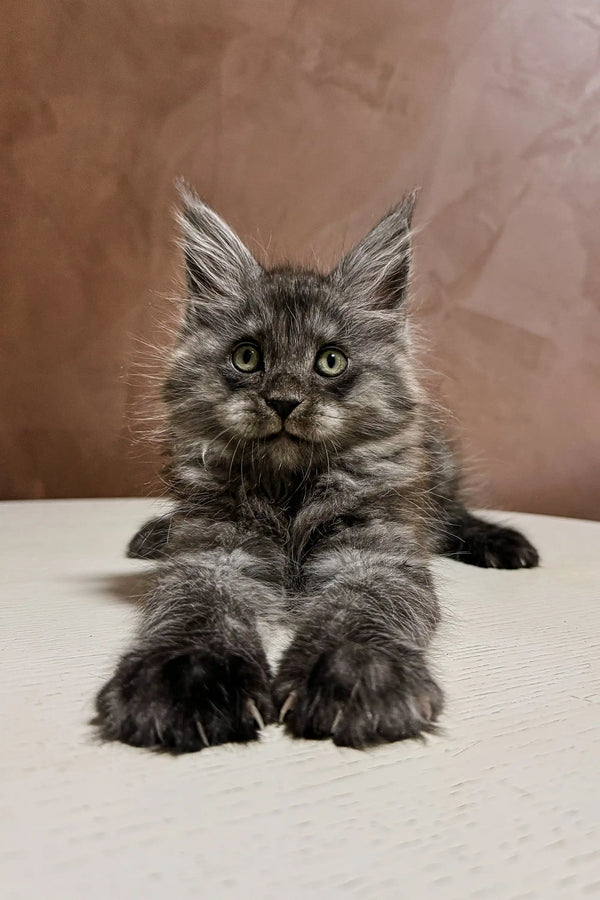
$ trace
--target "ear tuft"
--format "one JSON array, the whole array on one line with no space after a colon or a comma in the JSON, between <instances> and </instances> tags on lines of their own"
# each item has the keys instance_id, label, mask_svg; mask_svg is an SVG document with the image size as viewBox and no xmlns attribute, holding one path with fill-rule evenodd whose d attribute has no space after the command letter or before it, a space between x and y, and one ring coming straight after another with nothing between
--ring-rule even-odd
<instances>
[{"instance_id":1,"label":"ear tuft","mask_svg":"<svg viewBox=\"0 0 600 900\"><path fill-rule=\"evenodd\" d=\"M341 261L331 274L332 278L345 293L352 297L353 301L369 308L382 310L400 308L406 297L410 280L412 256L411 239L411 225L417 194L416 190L406 195Z\"/></svg>"},{"instance_id":2,"label":"ear tuft","mask_svg":"<svg viewBox=\"0 0 600 900\"><path fill-rule=\"evenodd\" d=\"M182 237L182 247L185 259L187 285L191 312L201 313L214 305L238 301L243 298L243 288L250 278L260 272L260 267L250 252L236 234L214 210L200 199L196 193L182 178L176 182L181 201L181 205L176 214Z\"/></svg>"}]
</instances>

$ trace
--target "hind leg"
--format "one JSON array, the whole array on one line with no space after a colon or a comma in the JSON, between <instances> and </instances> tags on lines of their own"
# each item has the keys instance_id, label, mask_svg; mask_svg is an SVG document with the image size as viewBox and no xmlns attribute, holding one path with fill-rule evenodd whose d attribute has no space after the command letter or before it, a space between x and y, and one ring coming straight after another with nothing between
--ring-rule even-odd
<instances>
[{"instance_id":1,"label":"hind leg","mask_svg":"<svg viewBox=\"0 0 600 900\"><path fill-rule=\"evenodd\" d=\"M476 566L506 569L528 568L537 566L539 562L538 552L525 536L516 530L484 521L461 506L446 524L446 533L441 551L442 555Z\"/></svg>"},{"instance_id":2,"label":"hind leg","mask_svg":"<svg viewBox=\"0 0 600 900\"><path fill-rule=\"evenodd\" d=\"M145 523L136 533L130 541L126 551L129 558L148 559L158 559L162 557L166 549L169 537L173 515L169 513L163 516L154 518Z\"/></svg>"}]
</instances>

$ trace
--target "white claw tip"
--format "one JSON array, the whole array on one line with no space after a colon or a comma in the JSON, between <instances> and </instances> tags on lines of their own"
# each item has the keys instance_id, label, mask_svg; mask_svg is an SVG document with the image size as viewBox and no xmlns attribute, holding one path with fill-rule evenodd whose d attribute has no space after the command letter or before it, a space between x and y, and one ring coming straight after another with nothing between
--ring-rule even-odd
<instances>
[{"instance_id":1,"label":"white claw tip","mask_svg":"<svg viewBox=\"0 0 600 900\"><path fill-rule=\"evenodd\" d=\"M203 743L204 743L205 747L209 747L210 745L207 735L202 723L198 717L195 720L196 727L201 738Z\"/></svg>"},{"instance_id":2,"label":"white claw tip","mask_svg":"<svg viewBox=\"0 0 600 900\"><path fill-rule=\"evenodd\" d=\"M337 728L342 717L342 710L338 709L332 724L330 733L334 735Z\"/></svg>"},{"instance_id":3,"label":"white claw tip","mask_svg":"<svg viewBox=\"0 0 600 900\"><path fill-rule=\"evenodd\" d=\"M254 700L250 698L247 700L246 705L248 711L252 716L257 724L260 730L264 730L265 724L261 714Z\"/></svg>"},{"instance_id":4,"label":"white claw tip","mask_svg":"<svg viewBox=\"0 0 600 900\"><path fill-rule=\"evenodd\" d=\"M288 696L284 702L281 708L279 715L279 723L282 724L283 723L288 712L294 707L296 700L296 692L292 691Z\"/></svg>"}]
</instances>

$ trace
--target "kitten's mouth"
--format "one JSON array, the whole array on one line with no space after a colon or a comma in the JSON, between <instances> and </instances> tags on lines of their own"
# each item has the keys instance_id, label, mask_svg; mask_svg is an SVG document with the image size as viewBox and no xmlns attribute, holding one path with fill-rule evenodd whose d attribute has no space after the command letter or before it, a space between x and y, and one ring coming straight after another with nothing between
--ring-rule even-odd
<instances>
[{"instance_id":1,"label":"kitten's mouth","mask_svg":"<svg viewBox=\"0 0 600 900\"><path fill-rule=\"evenodd\" d=\"M282 440L287 439L294 443L302 443L306 441L299 436L290 432L287 429L283 428L276 432L266 437L266 441L271 443L278 440Z\"/></svg>"}]
</instances>

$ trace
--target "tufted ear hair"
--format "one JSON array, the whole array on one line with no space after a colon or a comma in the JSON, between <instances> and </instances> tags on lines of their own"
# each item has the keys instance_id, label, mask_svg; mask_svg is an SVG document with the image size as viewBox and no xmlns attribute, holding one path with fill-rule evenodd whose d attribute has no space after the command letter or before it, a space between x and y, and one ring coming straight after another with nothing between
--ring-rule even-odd
<instances>
[{"instance_id":1,"label":"tufted ear hair","mask_svg":"<svg viewBox=\"0 0 600 900\"><path fill-rule=\"evenodd\" d=\"M200 199L184 181L180 180L177 185L181 200L181 205L176 215L181 231L181 243L184 254L188 295L188 323L205 320L215 313L215 307L222 308L239 302L244 297L244 288L262 268L241 240L219 215Z\"/></svg>"},{"instance_id":2,"label":"tufted ear hair","mask_svg":"<svg viewBox=\"0 0 600 900\"><path fill-rule=\"evenodd\" d=\"M402 201L385 216L341 261L329 276L344 294L354 302L375 310L392 310L400 307L406 297L411 271L411 222L418 192L414 191L405 196Z\"/></svg>"}]
</instances>

